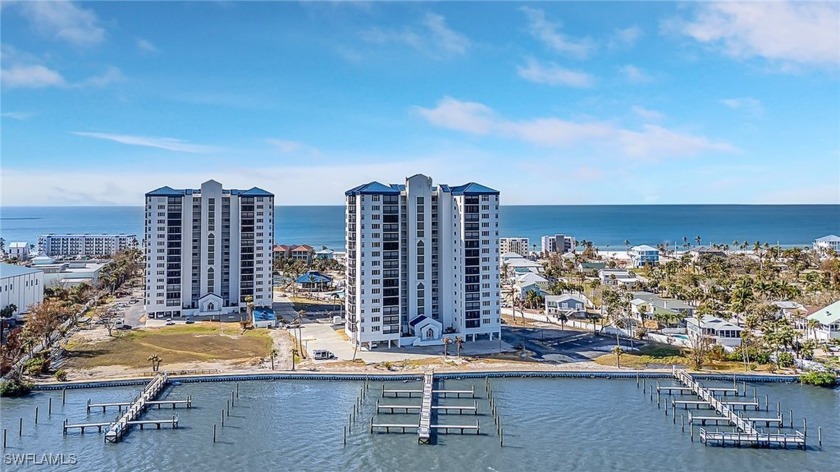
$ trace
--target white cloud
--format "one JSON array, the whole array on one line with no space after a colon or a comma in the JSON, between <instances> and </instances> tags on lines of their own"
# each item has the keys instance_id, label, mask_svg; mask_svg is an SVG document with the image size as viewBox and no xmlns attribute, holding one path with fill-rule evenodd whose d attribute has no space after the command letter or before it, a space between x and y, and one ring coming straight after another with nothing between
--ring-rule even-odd
<instances>
[{"instance_id":1,"label":"white cloud","mask_svg":"<svg viewBox=\"0 0 840 472\"><path fill-rule=\"evenodd\" d=\"M155 53L159 52L158 48L150 41L139 37L136 41L136 44L139 50L146 53Z\"/></svg>"},{"instance_id":2,"label":"white cloud","mask_svg":"<svg viewBox=\"0 0 840 472\"><path fill-rule=\"evenodd\" d=\"M178 139L165 137L155 137L117 134L93 132L82 132L73 132L75 135L97 139L106 140L128 145L157 148L176 152L195 153L211 153L220 151L221 149L214 146L190 143L190 142Z\"/></svg>"},{"instance_id":3,"label":"white cloud","mask_svg":"<svg viewBox=\"0 0 840 472\"><path fill-rule=\"evenodd\" d=\"M69 1L28 1L15 3L23 15L40 34L58 40L65 41L76 46L90 46L98 44L105 40L106 31L98 23L98 18L92 10L82 8Z\"/></svg>"},{"instance_id":4,"label":"white cloud","mask_svg":"<svg viewBox=\"0 0 840 472\"><path fill-rule=\"evenodd\" d=\"M2 112L0 115L4 118L8 118L20 121L25 121L34 116L34 113L26 112Z\"/></svg>"},{"instance_id":5,"label":"white cloud","mask_svg":"<svg viewBox=\"0 0 840 472\"><path fill-rule=\"evenodd\" d=\"M732 98L720 100L723 105L735 110L741 110L754 115L761 115L763 112L763 107L761 101L757 99L749 97L741 97L739 98Z\"/></svg>"},{"instance_id":6,"label":"white cloud","mask_svg":"<svg viewBox=\"0 0 840 472\"><path fill-rule=\"evenodd\" d=\"M406 45L433 56L452 56L465 54L470 46L470 40L465 36L449 28L443 16L431 13L427 13L424 17L419 26L407 26L400 29L392 29L370 28L360 33L360 37L365 41L377 44L397 43Z\"/></svg>"},{"instance_id":7,"label":"white cloud","mask_svg":"<svg viewBox=\"0 0 840 472\"><path fill-rule=\"evenodd\" d=\"M560 32L561 24L550 21L546 18L545 14L542 10L523 6L520 10L524 13L529 22L528 29L531 35L555 51L575 57L584 58L588 56L594 48L593 42L589 38L577 39L571 38L565 35Z\"/></svg>"},{"instance_id":8,"label":"white cloud","mask_svg":"<svg viewBox=\"0 0 840 472\"><path fill-rule=\"evenodd\" d=\"M4 67L0 75L3 87L10 88L42 88L58 86L65 86L68 84L60 73L45 66L36 64L21 64L8 67Z\"/></svg>"},{"instance_id":9,"label":"white cloud","mask_svg":"<svg viewBox=\"0 0 840 472\"><path fill-rule=\"evenodd\" d=\"M840 60L840 2L806 2L778 1L774 2L719 2L697 3L694 18L684 21L673 21L664 25L703 43L712 44L721 48L725 54L738 58L762 57L768 60L788 65L793 64L837 67Z\"/></svg>"},{"instance_id":10,"label":"white cloud","mask_svg":"<svg viewBox=\"0 0 840 472\"><path fill-rule=\"evenodd\" d=\"M628 82L636 84L647 83L654 81L650 75L640 68L636 66L632 65L626 65L619 68L619 70Z\"/></svg>"},{"instance_id":11,"label":"white cloud","mask_svg":"<svg viewBox=\"0 0 840 472\"><path fill-rule=\"evenodd\" d=\"M74 85L77 87L104 87L112 83L124 80L124 76L118 68L111 66L106 68L105 72L99 75L90 77Z\"/></svg>"},{"instance_id":12,"label":"white cloud","mask_svg":"<svg viewBox=\"0 0 840 472\"><path fill-rule=\"evenodd\" d=\"M632 47L641 37L643 33L641 28L637 26L634 26L616 30L613 35L613 39L610 44L614 47Z\"/></svg>"},{"instance_id":13,"label":"white cloud","mask_svg":"<svg viewBox=\"0 0 840 472\"><path fill-rule=\"evenodd\" d=\"M691 155L709 151L732 153L738 151L732 144L703 137L671 130L660 126L646 124L640 130L626 129L605 121L577 122L552 117L515 121L499 116L490 108L480 103L462 101L446 96L433 108L414 107L416 112L434 126L479 135L494 135L518 140L531 144L548 147L567 147L578 144L596 147L604 146L615 149L627 157L643 159L651 159Z\"/></svg>"},{"instance_id":14,"label":"white cloud","mask_svg":"<svg viewBox=\"0 0 840 472\"><path fill-rule=\"evenodd\" d=\"M659 121L664 118L664 114L658 111L653 110L649 109L639 106L633 106L632 111L637 115L643 119L649 121Z\"/></svg>"},{"instance_id":15,"label":"white cloud","mask_svg":"<svg viewBox=\"0 0 840 472\"><path fill-rule=\"evenodd\" d=\"M528 59L526 66L518 66L517 71L520 77L533 82L551 85L563 85L575 87L588 87L593 85L594 79L591 75L584 72L563 68L552 62L542 63L534 59Z\"/></svg>"}]
</instances>

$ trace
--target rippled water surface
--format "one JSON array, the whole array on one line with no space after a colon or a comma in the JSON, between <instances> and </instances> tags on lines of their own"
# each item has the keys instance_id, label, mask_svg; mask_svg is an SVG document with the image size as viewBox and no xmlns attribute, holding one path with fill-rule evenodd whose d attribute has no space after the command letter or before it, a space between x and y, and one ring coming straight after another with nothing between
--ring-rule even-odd
<instances>
[{"instance_id":1,"label":"rippled water surface","mask_svg":"<svg viewBox=\"0 0 840 472\"><path fill-rule=\"evenodd\" d=\"M416 434L370 434L367 428L378 398L383 403L420 404L420 398L381 399L382 382L372 382L344 448L342 431L363 388L363 382L325 381L261 381L239 382L239 399L222 429L220 415L236 384L230 383L190 383L170 387L164 395L174 399L192 395L196 408L175 410L182 426L178 429L133 429L119 444L107 444L95 429L82 436L76 432L63 436L61 425L66 417L72 423L109 421L117 411L84 413L87 399L97 402L128 401L139 391L139 387L67 390L67 404L61 406L61 392L40 392L24 399L2 400L2 426L8 434L2 470L49 470L45 465L24 467L9 465L9 454L32 453L75 454L76 466L55 466L59 470L217 471L258 470L330 471L337 470L404 470L505 471L626 470L661 471L703 470L726 471L835 471L840 465L840 391L794 385L756 384L760 398L768 393L772 411L779 400L785 413L792 408L797 425L807 416L810 451L705 447L680 431L679 410L676 423L637 389L635 380L541 379L493 379L491 383L505 435L505 445L501 448L486 398L483 380L446 380L444 389L477 388L479 415L438 415L432 423L481 425L481 435L438 435L431 445L418 445ZM376 422L402 423L417 422L417 414L385 415L376 415ZM173 409L149 410L143 419L172 417ZM415 389L420 383L391 382L386 388ZM472 404L472 400L442 399L439 404ZM817 427L822 427L823 449L816 448ZM23 435L18 437L18 418L24 418ZM39 425L34 425L34 407L39 407ZM53 401L53 415L47 416L48 398ZM212 442L213 423L217 425L217 443Z\"/></svg>"}]
</instances>

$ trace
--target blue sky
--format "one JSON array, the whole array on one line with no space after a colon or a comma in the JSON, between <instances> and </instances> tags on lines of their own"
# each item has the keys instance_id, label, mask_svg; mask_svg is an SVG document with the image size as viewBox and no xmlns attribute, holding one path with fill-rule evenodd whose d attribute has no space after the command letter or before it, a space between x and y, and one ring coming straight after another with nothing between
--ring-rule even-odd
<instances>
[{"instance_id":1,"label":"blue sky","mask_svg":"<svg viewBox=\"0 0 840 472\"><path fill-rule=\"evenodd\" d=\"M279 204L342 204L344 190L371 180L398 182L419 171L451 185L474 181L499 189L506 204L745 203L840 203L840 8L836 2L716 3L622 2L454 3L2 2L2 205L142 205L142 194L159 186L196 187L211 177L230 187L259 186L275 193Z\"/></svg>"}]
</instances>

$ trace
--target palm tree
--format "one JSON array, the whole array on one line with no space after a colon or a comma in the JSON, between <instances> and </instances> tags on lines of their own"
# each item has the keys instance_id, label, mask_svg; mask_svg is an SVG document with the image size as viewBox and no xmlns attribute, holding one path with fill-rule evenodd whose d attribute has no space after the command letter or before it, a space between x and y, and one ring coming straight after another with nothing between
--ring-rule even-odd
<instances>
[{"instance_id":1,"label":"palm tree","mask_svg":"<svg viewBox=\"0 0 840 472\"><path fill-rule=\"evenodd\" d=\"M162 358L159 357L158 354L154 354L149 356L147 360L152 362L152 366L153 372L158 372L159 370L160 363L162 362Z\"/></svg>"},{"instance_id":2,"label":"palm tree","mask_svg":"<svg viewBox=\"0 0 840 472\"><path fill-rule=\"evenodd\" d=\"M451 342L452 344L452 339L448 337L444 337L443 339L444 349L443 355L444 359L446 359L448 352L448 346Z\"/></svg>"},{"instance_id":3,"label":"palm tree","mask_svg":"<svg viewBox=\"0 0 840 472\"><path fill-rule=\"evenodd\" d=\"M461 350L463 342L463 340L461 336L456 336L455 338L455 342L457 349L457 356L459 360L461 356Z\"/></svg>"},{"instance_id":4,"label":"palm tree","mask_svg":"<svg viewBox=\"0 0 840 472\"><path fill-rule=\"evenodd\" d=\"M612 352L615 354L616 358L617 368L621 368L620 361L620 357L623 352L623 351L620 346L616 345L618 346L613 347Z\"/></svg>"},{"instance_id":5,"label":"palm tree","mask_svg":"<svg viewBox=\"0 0 840 472\"><path fill-rule=\"evenodd\" d=\"M276 348L272 348L269 353L270 358L271 362L271 370L275 370L275 366L274 362L275 358L279 353L279 352Z\"/></svg>"},{"instance_id":6,"label":"palm tree","mask_svg":"<svg viewBox=\"0 0 840 472\"><path fill-rule=\"evenodd\" d=\"M697 246L700 246L701 244L702 239L700 235L697 235L695 238L695 240L697 244Z\"/></svg>"},{"instance_id":7,"label":"palm tree","mask_svg":"<svg viewBox=\"0 0 840 472\"><path fill-rule=\"evenodd\" d=\"M814 319L808 319L806 324L807 330L807 332L812 333L814 338L815 340L816 338L816 329L820 326L820 322Z\"/></svg>"},{"instance_id":8,"label":"palm tree","mask_svg":"<svg viewBox=\"0 0 840 472\"><path fill-rule=\"evenodd\" d=\"M561 330L565 330L565 324L568 320L568 316L564 313L560 313L557 317L561 324Z\"/></svg>"},{"instance_id":9,"label":"palm tree","mask_svg":"<svg viewBox=\"0 0 840 472\"><path fill-rule=\"evenodd\" d=\"M14 304L10 304L3 308L0 312L0 344L3 340L3 333L4 319L10 318L17 310L17 306Z\"/></svg>"},{"instance_id":10,"label":"palm tree","mask_svg":"<svg viewBox=\"0 0 840 472\"><path fill-rule=\"evenodd\" d=\"M253 318L253 310L254 306L253 301L254 301L253 296L249 295L248 295L244 297L244 300L246 304L246 310L248 317L248 321L252 320ZM239 321L244 322L244 319Z\"/></svg>"}]
</instances>

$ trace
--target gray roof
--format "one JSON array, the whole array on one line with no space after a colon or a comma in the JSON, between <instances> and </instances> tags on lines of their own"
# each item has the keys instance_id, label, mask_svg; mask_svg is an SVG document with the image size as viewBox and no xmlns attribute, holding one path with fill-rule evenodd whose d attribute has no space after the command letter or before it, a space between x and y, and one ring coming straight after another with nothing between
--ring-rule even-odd
<instances>
[{"instance_id":1,"label":"gray roof","mask_svg":"<svg viewBox=\"0 0 840 472\"><path fill-rule=\"evenodd\" d=\"M374 181L369 183L358 186L345 192L347 196L353 195L376 194L399 194L400 190L399 187L386 185L376 181Z\"/></svg>"},{"instance_id":2,"label":"gray roof","mask_svg":"<svg viewBox=\"0 0 840 472\"><path fill-rule=\"evenodd\" d=\"M175 189L165 186L144 194L147 197L179 197L196 193L200 193L200 189ZM273 194L263 189L257 187L253 187L247 190L235 189L224 189L222 194L227 194L241 196L266 196L273 197Z\"/></svg>"},{"instance_id":3,"label":"gray roof","mask_svg":"<svg viewBox=\"0 0 840 472\"><path fill-rule=\"evenodd\" d=\"M29 274L35 273L42 272L41 270L33 269L27 267L10 264L0 264L0 277L10 277Z\"/></svg>"},{"instance_id":4,"label":"gray roof","mask_svg":"<svg viewBox=\"0 0 840 472\"><path fill-rule=\"evenodd\" d=\"M682 301L677 299L664 299L653 293L643 291L631 292L635 299L639 299L651 304L654 304L669 309L693 309L693 307Z\"/></svg>"}]
</instances>

